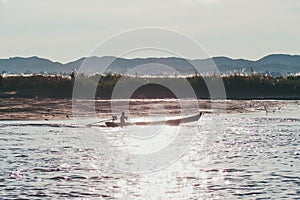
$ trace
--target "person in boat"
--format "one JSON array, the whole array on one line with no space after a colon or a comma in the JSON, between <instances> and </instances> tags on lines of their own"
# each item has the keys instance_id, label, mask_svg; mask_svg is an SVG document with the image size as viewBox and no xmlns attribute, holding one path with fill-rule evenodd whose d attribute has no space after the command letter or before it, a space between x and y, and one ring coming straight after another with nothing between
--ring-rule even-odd
<instances>
[{"instance_id":1,"label":"person in boat","mask_svg":"<svg viewBox=\"0 0 300 200\"><path fill-rule=\"evenodd\" d=\"M129 117L125 116L125 112L122 112L120 119L120 122L121 126L125 124L125 120L128 120L128 118Z\"/></svg>"},{"instance_id":2,"label":"person in boat","mask_svg":"<svg viewBox=\"0 0 300 200\"><path fill-rule=\"evenodd\" d=\"M112 122L113 122L118 119L117 115L112 115L112 120L111 118Z\"/></svg>"}]
</instances>

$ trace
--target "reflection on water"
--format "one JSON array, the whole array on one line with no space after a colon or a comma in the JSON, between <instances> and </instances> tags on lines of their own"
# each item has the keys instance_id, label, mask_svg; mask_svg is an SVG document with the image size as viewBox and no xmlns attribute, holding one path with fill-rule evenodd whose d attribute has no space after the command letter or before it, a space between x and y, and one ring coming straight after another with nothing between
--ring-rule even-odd
<instances>
[{"instance_id":1,"label":"reflection on water","mask_svg":"<svg viewBox=\"0 0 300 200\"><path fill-rule=\"evenodd\" d=\"M207 114L194 126L199 126L199 130L187 153L173 164L155 172L144 174L134 174L117 171L110 168L104 162L106 158L101 156L101 152L94 148L90 148L83 144L78 135L84 134L86 128L34 126L26 125L31 122L0 122L0 171L0 198L48 199L71 198L138 199L200 199L225 199L232 198L237 199L272 198L279 199L283 198L292 199L300 196L300 139L300 107L293 104L283 108L279 111L268 113L264 111L240 114L227 114L225 120L223 131L213 131L211 124L218 125L218 121L222 116L215 114ZM72 123L67 121L62 123Z\"/></svg>"}]
</instances>

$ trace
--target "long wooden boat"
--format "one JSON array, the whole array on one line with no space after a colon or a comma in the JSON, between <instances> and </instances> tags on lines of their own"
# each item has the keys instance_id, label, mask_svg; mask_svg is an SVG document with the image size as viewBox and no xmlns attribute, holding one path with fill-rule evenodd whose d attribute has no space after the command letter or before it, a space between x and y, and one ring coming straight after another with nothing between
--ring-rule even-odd
<instances>
[{"instance_id":1,"label":"long wooden boat","mask_svg":"<svg viewBox=\"0 0 300 200\"><path fill-rule=\"evenodd\" d=\"M202 112L201 112L198 114L193 116L177 119L163 120L159 121L143 122L128 122L121 124L122 123L112 122L105 122L105 125L108 127L119 127L136 125L140 126L155 125L164 125L162 124L173 126L177 126L181 124L186 123L197 121L199 120L202 115Z\"/></svg>"}]
</instances>

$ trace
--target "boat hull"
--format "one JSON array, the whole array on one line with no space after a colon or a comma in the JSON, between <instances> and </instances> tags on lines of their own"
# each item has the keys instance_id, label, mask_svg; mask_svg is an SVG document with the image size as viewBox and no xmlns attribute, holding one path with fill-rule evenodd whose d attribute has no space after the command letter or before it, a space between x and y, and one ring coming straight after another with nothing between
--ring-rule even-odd
<instances>
[{"instance_id":1,"label":"boat hull","mask_svg":"<svg viewBox=\"0 0 300 200\"><path fill-rule=\"evenodd\" d=\"M113 122L105 122L106 126L109 127L119 127L135 125L141 126L156 125L162 125L177 126L184 123L188 123L196 121L198 121L202 115L202 113L198 113L200 114L194 116L182 118L180 119L174 119L162 121L144 122L135 122L129 123L131 122L123 123L124 124Z\"/></svg>"}]
</instances>

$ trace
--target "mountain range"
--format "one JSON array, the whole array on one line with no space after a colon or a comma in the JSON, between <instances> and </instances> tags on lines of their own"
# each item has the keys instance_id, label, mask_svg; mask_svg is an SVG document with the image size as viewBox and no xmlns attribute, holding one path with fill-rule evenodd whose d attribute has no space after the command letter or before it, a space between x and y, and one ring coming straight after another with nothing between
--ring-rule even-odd
<instances>
[{"instance_id":1,"label":"mountain range","mask_svg":"<svg viewBox=\"0 0 300 200\"><path fill-rule=\"evenodd\" d=\"M176 73L171 68L175 69L178 73L175 74L194 74L198 71L197 73L217 73L228 74L238 72L242 72L249 73L253 72L262 73L269 73L275 76L277 76L300 72L300 55L272 54L255 61L244 59L234 59L226 57L214 57L211 59L195 59L191 60L173 57L163 58L133 58L135 59L118 58L110 56L81 58L75 61L67 63L54 62L48 59L36 57L37 56L25 58L16 57L5 59L0 59L0 73L49 73L68 74L75 70L81 72L88 73L105 72L134 74L151 75L164 75L172 73ZM218 69L214 68L214 62ZM81 66L85 66L84 70L82 70ZM162 68L162 66L170 66L166 67Z\"/></svg>"}]
</instances>

